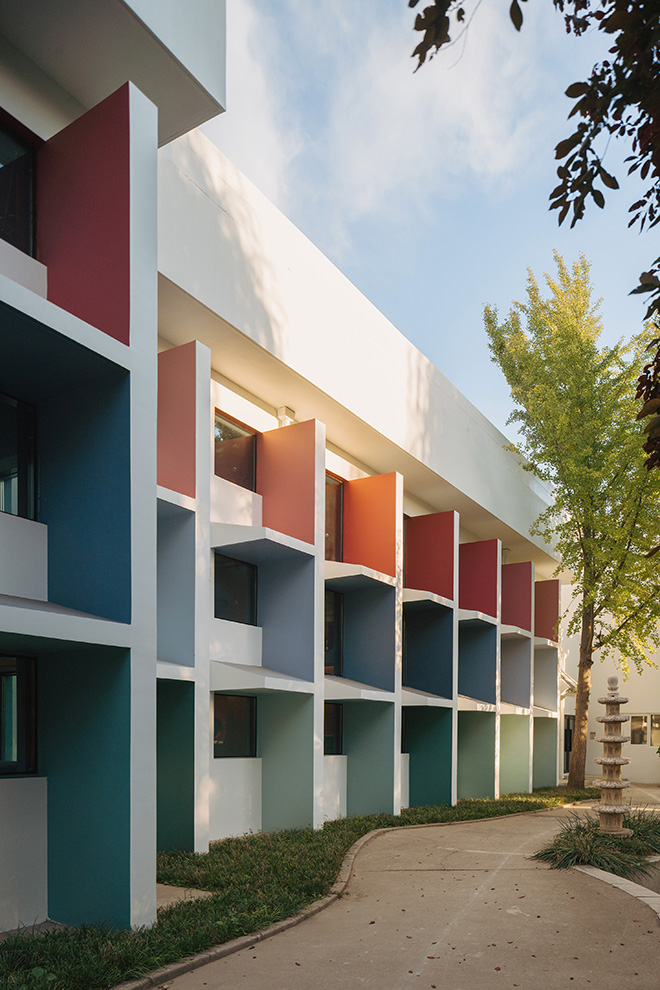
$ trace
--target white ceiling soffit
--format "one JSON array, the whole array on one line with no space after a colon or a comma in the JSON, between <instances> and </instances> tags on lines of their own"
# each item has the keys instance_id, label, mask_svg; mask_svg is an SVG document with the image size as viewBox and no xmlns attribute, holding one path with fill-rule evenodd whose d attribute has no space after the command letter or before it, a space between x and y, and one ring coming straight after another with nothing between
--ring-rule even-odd
<instances>
[{"instance_id":1,"label":"white ceiling soffit","mask_svg":"<svg viewBox=\"0 0 660 990\"><path fill-rule=\"evenodd\" d=\"M221 112L223 108L218 97L224 100L224 64L220 65L218 93L211 94L176 57L123 0L0 0L0 33L85 108L91 108L128 81L132 82L159 108L159 144L163 145ZM194 38L181 48L195 50ZM224 35L218 41L224 50Z\"/></svg>"}]
</instances>

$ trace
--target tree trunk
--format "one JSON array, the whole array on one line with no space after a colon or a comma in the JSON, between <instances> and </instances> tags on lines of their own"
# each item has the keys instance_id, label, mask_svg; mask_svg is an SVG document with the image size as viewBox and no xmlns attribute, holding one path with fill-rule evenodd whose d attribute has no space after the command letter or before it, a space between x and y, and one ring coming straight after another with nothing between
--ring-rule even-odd
<instances>
[{"instance_id":1,"label":"tree trunk","mask_svg":"<svg viewBox=\"0 0 660 990\"><path fill-rule=\"evenodd\" d=\"M577 789L584 788L587 741L588 735L588 713L590 696L591 676L594 630L594 608L592 604L583 607L582 614L580 649L575 715L575 728L568 780L568 788Z\"/></svg>"}]
</instances>

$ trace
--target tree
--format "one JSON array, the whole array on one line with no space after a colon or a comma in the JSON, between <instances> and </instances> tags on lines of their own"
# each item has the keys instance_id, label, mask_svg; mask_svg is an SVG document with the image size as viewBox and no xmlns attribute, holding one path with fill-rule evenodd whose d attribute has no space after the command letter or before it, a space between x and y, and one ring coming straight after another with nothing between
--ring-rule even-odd
<instances>
[{"instance_id":1,"label":"tree","mask_svg":"<svg viewBox=\"0 0 660 990\"><path fill-rule=\"evenodd\" d=\"M660 473L646 471L634 414L634 386L644 357L641 336L627 346L600 347L598 340L602 327L597 304L592 303L588 263L583 256L570 268L556 253L557 277L544 276L550 294L544 299L533 274L528 273L526 302L514 304L507 318L500 323L496 309L486 307L484 317L492 358L506 376L516 408L509 420L519 425L524 468L550 484L553 501L535 522L533 530L557 548L564 567L572 571L575 607L568 627L569 633L580 633L580 647L574 744L568 786L584 785L591 670L596 653L603 659L616 650L625 674L629 663L640 669L660 644L660 576L647 551L660 543Z\"/></svg>"}]
</instances>

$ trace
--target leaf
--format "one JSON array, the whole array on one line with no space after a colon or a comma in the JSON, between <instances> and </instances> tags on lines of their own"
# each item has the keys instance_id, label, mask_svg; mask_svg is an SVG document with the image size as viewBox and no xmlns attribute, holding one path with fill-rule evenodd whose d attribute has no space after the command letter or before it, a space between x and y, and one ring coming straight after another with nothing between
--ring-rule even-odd
<instances>
[{"instance_id":1,"label":"leaf","mask_svg":"<svg viewBox=\"0 0 660 990\"><path fill-rule=\"evenodd\" d=\"M600 190L596 189L592 189L591 192L592 197L596 203L599 208L603 208L605 204L605 199L603 194Z\"/></svg>"},{"instance_id":2,"label":"leaf","mask_svg":"<svg viewBox=\"0 0 660 990\"><path fill-rule=\"evenodd\" d=\"M660 415L656 415L646 424L644 428L644 432L648 433L650 438L659 434L660 432Z\"/></svg>"},{"instance_id":3,"label":"leaf","mask_svg":"<svg viewBox=\"0 0 660 990\"><path fill-rule=\"evenodd\" d=\"M611 189L619 189L619 184L616 178L607 172L604 168L600 167L599 170L599 174L601 179L606 186Z\"/></svg>"},{"instance_id":4,"label":"leaf","mask_svg":"<svg viewBox=\"0 0 660 990\"><path fill-rule=\"evenodd\" d=\"M555 149L555 158L558 159L564 158L581 140L581 136L580 132L575 132L572 136L558 143Z\"/></svg>"},{"instance_id":5,"label":"leaf","mask_svg":"<svg viewBox=\"0 0 660 990\"><path fill-rule=\"evenodd\" d=\"M456 12L456 18L459 23L464 21L465 17L465 13L464 8L460 7Z\"/></svg>"},{"instance_id":6,"label":"leaf","mask_svg":"<svg viewBox=\"0 0 660 990\"><path fill-rule=\"evenodd\" d=\"M655 397L647 400L642 407L637 415L636 419L639 420L657 411L660 407L660 397Z\"/></svg>"},{"instance_id":7,"label":"leaf","mask_svg":"<svg viewBox=\"0 0 660 990\"><path fill-rule=\"evenodd\" d=\"M590 87L589 83L585 82L577 82L572 84L566 89L565 94L568 97L572 99L576 98L585 94L589 91Z\"/></svg>"},{"instance_id":8,"label":"leaf","mask_svg":"<svg viewBox=\"0 0 660 990\"><path fill-rule=\"evenodd\" d=\"M516 30L520 31L523 21L523 16L522 11L517 0L512 0L509 12L511 20Z\"/></svg>"}]
</instances>

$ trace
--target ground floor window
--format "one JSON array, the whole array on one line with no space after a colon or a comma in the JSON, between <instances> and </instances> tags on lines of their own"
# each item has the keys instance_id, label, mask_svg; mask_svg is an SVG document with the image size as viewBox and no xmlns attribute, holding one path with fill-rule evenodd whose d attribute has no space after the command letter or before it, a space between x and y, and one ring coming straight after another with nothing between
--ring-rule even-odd
<instances>
[{"instance_id":1,"label":"ground floor window","mask_svg":"<svg viewBox=\"0 0 660 990\"><path fill-rule=\"evenodd\" d=\"M256 757L256 697L250 696L219 694L214 694L214 758Z\"/></svg>"},{"instance_id":2,"label":"ground floor window","mask_svg":"<svg viewBox=\"0 0 660 990\"><path fill-rule=\"evenodd\" d=\"M0 775L32 773L36 771L35 660L28 658L0 657Z\"/></svg>"},{"instance_id":3,"label":"ground floor window","mask_svg":"<svg viewBox=\"0 0 660 990\"><path fill-rule=\"evenodd\" d=\"M660 714L631 715L631 745L650 745L656 748L660 746Z\"/></svg>"},{"instance_id":4,"label":"ground floor window","mask_svg":"<svg viewBox=\"0 0 660 990\"><path fill-rule=\"evenodd\" d=\"M343 705L340 703L326 702L324 706L324 755L342 755L343 751Z\"/></svg>"}]
</instances>

